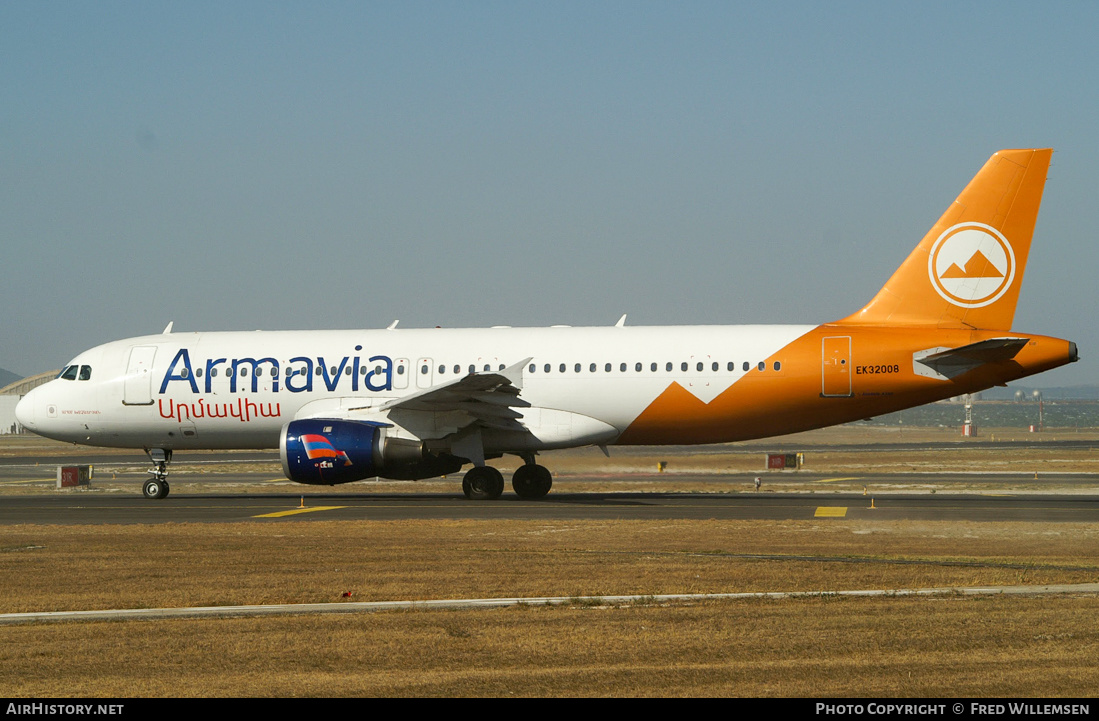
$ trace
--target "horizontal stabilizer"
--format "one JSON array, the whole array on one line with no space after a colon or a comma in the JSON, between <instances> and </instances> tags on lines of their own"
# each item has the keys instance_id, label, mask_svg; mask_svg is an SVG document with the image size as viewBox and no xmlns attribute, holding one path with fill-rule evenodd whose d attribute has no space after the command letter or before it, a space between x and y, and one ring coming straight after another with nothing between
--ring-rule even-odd
<instances>
[{"instance_id":1,"label":"horizontal stabilizer","mask_svg":"<svg viewBox=\"0 0 1099 721\"><path fill-rule=\"evenodd\" d=\"M936 348L918 352L913 355L915 373L921 375L951 379L985 364L1010 360L1015 357L1029 341L1029 338L995 338L951 349ZM924 371L918 366L924 366ZM930 369L930 374L925 369Z\"/></svg>"}]
</instances>

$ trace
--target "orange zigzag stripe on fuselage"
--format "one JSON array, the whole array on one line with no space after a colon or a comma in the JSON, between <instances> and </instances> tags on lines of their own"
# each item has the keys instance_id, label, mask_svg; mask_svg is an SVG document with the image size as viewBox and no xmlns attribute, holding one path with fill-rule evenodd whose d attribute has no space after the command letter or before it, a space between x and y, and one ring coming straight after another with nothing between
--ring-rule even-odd
<instances>
[{"instance_id":1,"label":"orange zigzag stripe on fuselage","mask_svg":"<svg viewBox=\"0 0 1099 721\"><path fill-rule=\"evenodd\" d=\"M792 433L865 418L984 389L1064 364L1071 355L1068 340L1000 331L946 331L929 327L891 328L866 328L824 324L794 341L767 359L767 371L750 371L707 405L678 383L672 383L631 423L616 442L622 445L653 445L730 442ZM948 381L915 374L912 353L933 348L954 348L984 340L1006 336L1031 338L1029 343L1011 360L986 364ZM822 397L822 343L824 338L850 337L851 396ZM864 371L894 367L897 371L868 373ZM772 370L775 360L782 364L779 373Z\"/></svg>"}]
</instances>

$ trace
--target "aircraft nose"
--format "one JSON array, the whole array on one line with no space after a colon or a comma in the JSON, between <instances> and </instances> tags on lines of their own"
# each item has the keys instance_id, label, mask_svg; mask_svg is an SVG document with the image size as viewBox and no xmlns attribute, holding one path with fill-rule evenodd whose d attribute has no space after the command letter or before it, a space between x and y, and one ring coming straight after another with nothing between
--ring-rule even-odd
<instances>
[{"instance_id":1,"label":"aircraft nose","mask_svg":"<svg viewBox=\"0 0 1099 721\"><path fill-rule=\"evenodd\" d=\"M36 427L34 408L36 389L31 389L17 404L15 410L15 415L19 424L33 431Z\"/></svg>"}]
</instances>

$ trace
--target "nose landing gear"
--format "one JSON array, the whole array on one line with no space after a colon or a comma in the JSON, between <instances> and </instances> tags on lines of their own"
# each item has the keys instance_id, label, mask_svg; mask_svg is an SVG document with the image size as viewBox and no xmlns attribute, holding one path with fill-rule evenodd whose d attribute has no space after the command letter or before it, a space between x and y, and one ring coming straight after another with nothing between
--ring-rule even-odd
<instances>
[{"instance_id":1,"label":"nose landing gear","mask_svg":"<svg viewBox=\"0 0 1099 721\"><path fill-rule=\"evenodd\" d=\"M146 498L155 499L162 499L168 496L170 489L167 480L167 467L173 452L169 449L155 449L145 449L154 466L148 472L153 476L143 484L143 494Z\"/></svg>"}]
</instances>

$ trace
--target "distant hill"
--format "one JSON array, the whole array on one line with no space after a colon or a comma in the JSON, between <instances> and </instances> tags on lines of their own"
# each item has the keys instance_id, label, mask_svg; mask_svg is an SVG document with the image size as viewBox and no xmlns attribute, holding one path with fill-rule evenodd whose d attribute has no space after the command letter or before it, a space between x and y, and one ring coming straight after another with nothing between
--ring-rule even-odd
<instances>
[{"instance_id":1,"label":"distant hill","mask_svg":"<svg viewBox=\"0 0 1099 721\"><path fill-rule=\"evenodd\" d=\"M0 388L6 387L8 385L22 379L23 377L17 374L11 372L4 369L0 368Z\"/></svg>"}]
</instances>

